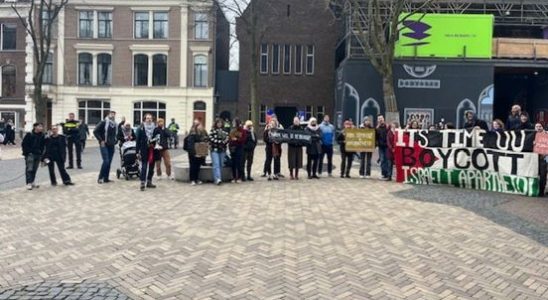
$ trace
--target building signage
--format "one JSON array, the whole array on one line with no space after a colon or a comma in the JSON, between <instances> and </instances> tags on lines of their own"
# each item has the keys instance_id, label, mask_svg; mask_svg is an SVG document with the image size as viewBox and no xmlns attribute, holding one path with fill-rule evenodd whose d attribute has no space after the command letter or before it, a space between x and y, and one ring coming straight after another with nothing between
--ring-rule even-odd
<instances>
[{"instance_id":1,"label":"building signage","mask_svg":"<svg viewBox=\"0 0 548 300\"><path fill-rule=\"evenodd\" d=\"M447 184L457 187L484 190L528 196L537 196L539 192L539 155L532 152L535 135L534 131L514 131L501 133L478 130L447 130L439 131L417 130L398 130L396 134L395 160L397 171L397 181L412 184Z\"/></svg>"},{"instance_id":2,"label":"building signage","mask_svg":"<svg viewBox=\"0 0 548 300\"><path fill-rule=\"evenodd\" d=\"M395 50L395 57L417 57L440 58L492 58L492 45L493 27L494 19L493 15L451 14L424 14L418 13L413 15L403 14L400 16L401 24L399 28L399 35Z\"/></svg>"},{"instance_id":3,"label":"building signage","mask_svg":"<svg viewBox=\"0 0 548 300\"><path fill-rule=\"evenodd\" d=\"M409 76L413 77L413 79L398 79L398 88L404 88L427 89L441 89L441 81L436 79L429 79L427 78L435 72L437 65L425 66L413 66L404 64L403 67L405 71Z\"/></svg>"}]
</instances>

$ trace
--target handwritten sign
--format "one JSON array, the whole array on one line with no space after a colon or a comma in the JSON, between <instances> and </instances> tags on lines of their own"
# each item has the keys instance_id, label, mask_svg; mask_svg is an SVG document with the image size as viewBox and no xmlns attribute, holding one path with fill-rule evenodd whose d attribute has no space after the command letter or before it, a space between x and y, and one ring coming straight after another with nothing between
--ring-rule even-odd
<instances>
[{"instance_id":1,"label":"handwritten sign","mask_svg":"<svg viewBox=\"0 0 548 300\"><path fill-rule=\"evenodd\" d=\"M311 138L312 138L311 134L303 130L290 130L287 129L283 130L277 130L270 132L270 139L277 143L287 143L292 145L296 145L305 146L311 143Z\"/></svg>"},{"instance_id":2,"label":"handwritten sign","mask_svg":"<svg viewBox=\"0 0 548 300\"><path fill-rule=\"evenodd\" d=\"M375 129L345 129L346 137L345 136L346 146L346 151L351 152L374 152L375 146Z\"/></svg>"},{"instance_id":3,"label":"handwritten sign","mask_svg":"<svg viewBox=\"0 0 548 300\"><path fill-rule=\"evenodd\" d=\"M540 154L544 155L548 155L548 133L544 132L538 132L535 137L534 148L534 152Z\"/></svg>"}]
</instances>

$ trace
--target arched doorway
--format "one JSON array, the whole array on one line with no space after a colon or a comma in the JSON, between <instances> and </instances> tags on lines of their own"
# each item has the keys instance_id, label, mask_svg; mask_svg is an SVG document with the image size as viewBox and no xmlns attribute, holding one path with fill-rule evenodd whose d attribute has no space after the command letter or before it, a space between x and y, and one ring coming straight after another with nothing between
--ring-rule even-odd
<instances>
[{"instance_id":1,"label":"arched doorway","mask_svg":"<svg viewBox=\"0 0 548 300\"><path fill-rule=\"evenodd\" d=\"M195 101L193 105L193 120L199 120L206 129L206 112L207 106L205 102L201 101Z\"/></svg>"}]
</instances>

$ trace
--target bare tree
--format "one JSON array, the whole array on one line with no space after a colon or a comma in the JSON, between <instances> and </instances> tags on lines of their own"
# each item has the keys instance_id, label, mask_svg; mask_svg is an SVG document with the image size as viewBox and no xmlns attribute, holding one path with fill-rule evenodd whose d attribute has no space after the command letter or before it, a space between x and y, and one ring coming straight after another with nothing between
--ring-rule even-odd
<instances>
[{"instance_id":1,"label":"bare tree","mask_svg":"<svg viewBox=\"0 0 548 300\"><path fill-rule=\"evenodd\" d=\"M401 25L408 19L425 8L433 0L329 0L332 7L339 9L350 21L349 28L354 31L354 35L363 51L382 78L382 84L384 103L388 120L399 120L399 114L394 85L393 70L395 47L397 41L400 33Z\"/></svg>"},{"instance_id":2,"label":"bare tree","mask_svg":"<svg viewBox=\"0 0 548 300\"><path fill-rule=\"evenodd\" d=\"M61 10L68 4L69 0L31 0L19 6L13 3L12 8L15 12L32 40L32 49L34 62L33 75L33 86L32 97L35 108L35 117L37 122L45 123L47 120L47 100L42 94L43 76L44 72L50 53L52 42L54 36L53 29L55 23Z\"/></svg>"}]
</instances>

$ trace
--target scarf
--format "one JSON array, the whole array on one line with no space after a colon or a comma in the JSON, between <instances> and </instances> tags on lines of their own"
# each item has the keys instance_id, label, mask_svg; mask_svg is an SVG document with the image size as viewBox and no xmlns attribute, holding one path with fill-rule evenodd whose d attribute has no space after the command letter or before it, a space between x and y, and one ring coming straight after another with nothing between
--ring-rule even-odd
<instances>
[{"instance_id":1,"label":"scarf","mask_svg":"<svg viewBox=\"0 0 548 300\"><path fill-rule=\"evenodd\" d=\"M131 138L131 134L132 132L131 127L129 127L123 126L122 128L122 132L124 136L125 140L129 140L130 136Z\"/></svg>"},{"instance_id":2,"label":"scarf","mask_svg":"<svg viewBox=\"0 0 548 300\"><path fill-rule=\"evenodd\" d=\"M108 117L106 117L105 120L105 142L108 141L109 132L109 128L116 128L116 123ZM116 133L115 134L116 136Z\"/></svg>"},{"instance_id":3,"label":"scarf","mask_svg":"<svg viewBox=\"0 0 548 300\"><path fill-rule=\"evenodd\" d=\"M316 123L316 125L308 124L308 126L307 126L310 130L317 131L319 127Z\"/></svg>"},{"instance_id":4,"label":"scarf","mask_svg":"<svg viewBox=\"0 0 548 300\"><path fill-rule=\"evenodd\" d=\"M154 123L149 123L151 124L144 123L143 127L144 127L145 132L148 139L148 140L152 140L153 133L156 126Z\"/></svg>"}]
</instances>

